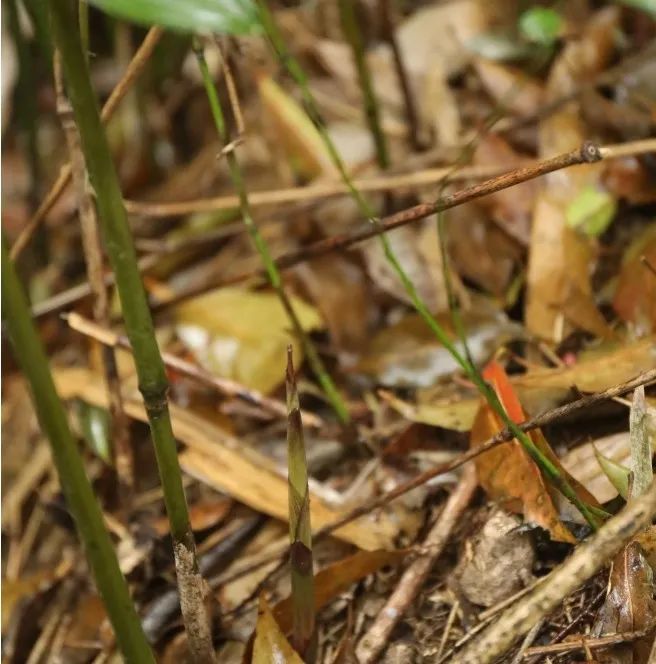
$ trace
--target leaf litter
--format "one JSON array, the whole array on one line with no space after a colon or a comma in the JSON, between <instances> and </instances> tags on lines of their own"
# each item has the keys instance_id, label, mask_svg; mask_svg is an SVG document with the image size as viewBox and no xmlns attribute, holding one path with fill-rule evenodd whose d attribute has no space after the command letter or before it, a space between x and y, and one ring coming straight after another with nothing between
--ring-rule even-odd
<instances>
[{"instance_id":1,"label":"leaf litter","mask_svg":"<svg viewBox=\"0 0 656 664\"><path fill-rule=\"evenodd\" d=\"M224 150L236 150L250 192L337 184L340 177L304 98L257 31L218 47L208 39L213 77L225 87L224 53L236 78L240 114L230 146L217 144L206 97L180 35L166 34L111 132L125 196L137 203L131 220L138 253L151 264L143 280L154 304L182 291L199 293L171 307L158 307L155 320L161 349L233 385L231 393L170 368L173 426L204 577L219 661L301 662L293 647L287 537L281 524L289 519L283 414L261 403L284 404L285 352L293 345L301 410L316 416L305 434L313 544L317 661L384 661L457 661L459 650L559 565L591 533L576 510L561 496L517 440L508 440L474 458L479 490L469 496L461 517L442 532L441 514L463 485L459 469L323 534L355 508L380 499L420 473L485 443L505 426L425 325L376 240L306 261L283 273L284 288L348 406L351 424L339 426L303 355L304 349L276 295L252 274L261 261L242 231L237 208L213 212L208 197L234 194ZM509 171L578 147L587 139L606 146L653 136L656 103L648 63L614 75L615 67L646 51L656 35L653 17L620 3L572 3L560 7L461 1L393 4L394 45L381 27L377 3L359 3L357 11L392 163L389 174L377 168L355 67L333 1L273 8L289 48L301 61L325 123L352 176L405 175L405 186L370 196L379 216L451 194L463 185L424 177L434 167L499 166ZM434 218L392 231L388 241L421 298L457 349L483 371L513 421L522 422L583 396L613 388L656 366L656 263L653 204L656 179L653 150L560 170L447 211L439 228ZM91 661L117 655L102 603L89 585L73 526L22 381L7 346L3 375L3 653L9 661ZM135 600L161 661L183 661L188 655L176 594L167 523L131 359L121 350L118 369L138 467L137 491L127 514L117 494L100 345L111 342L99 332L89 340L51 315L40 321L58 391L77 426L82 452ZM649 526L623 545L601 571L564 597L523 643L527 653L558 646L553 662L581 661L580 639L596 661L647 664L654 639L656 537ZM646 388L550 423L527 434L584 502L607 515L617 514L649 486L654 442L654 390ZM26 13L17 36L3 27L5 46L18 49L18 78L6 77L17 93L3 118L3 230L14 243L67 151L54 116L36 14ZM274 255L296 251L365 223L352 201L343 194L258 205L255 220ZM35 303L85 282L73 199L65 193L23 257L22 274ZM120 47L93 31L91 70L99 94L108 94L126 58ZM40 108L31 129L21 121L25 111L20 37L29 45ZM149 216L153 206L206 200L210 213ZM417 127L410 127L396 61L399 53L417 110ZM139 30L92 9L92 20L138 39ZM427 533L448 533L433 553ZM79 299L68 310L89 316L88 303ZM251 32L241 19L251 16L246 2L237 32ZM421 153L409 146L412 134L420 136ZM598 646L609 637L628 641ZM23 147L35 137L33 156Z\"/></svg>"}]
</instances>

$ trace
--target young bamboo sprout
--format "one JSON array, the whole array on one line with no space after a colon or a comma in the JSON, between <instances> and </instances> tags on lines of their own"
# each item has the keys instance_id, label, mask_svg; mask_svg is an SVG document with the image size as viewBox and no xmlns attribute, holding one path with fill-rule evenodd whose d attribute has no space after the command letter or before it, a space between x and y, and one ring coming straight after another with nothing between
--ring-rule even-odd
<instances>
[{"instance_id":1,"label":"young bamboo sprout","mask_svg":"<svg viewBox=\"0 0 656 664\"><path fill-rule=\"evenodd\" d=\"M57 394L44 349L33 323L29 307L3 239L2 244L2 309L18 362L30 385L35 408L42 428L49 440L61 487L74 520L99 591L113 627L119 647L127 662L137 664L155 662L130 596L126 582L120 570L110 537L105 528L102 513L84 469L83 461L69 428L66 414Z\"/></svg>"},{"instance_id":2,"label":"young bamboo sprout","mask_svg":"<svg viewBox=\"0 0 656 664\"><path fill-rule=\"evenodd\" d=\"M305 331L286 292L278 269L266 243L253 219L247 189L234 148L234 144L231 145L220 100L208 69L203 48L199 40L195 39L193 44L217 131L221 139L226 145L225 155L231 177L239 198L243 222L264 265L270 284L274 289L289 319L295 334L302 345L311 367L333 408L341 421L346 424L350 418L347 408L340 394L329 375L314 345ZM226 66L226 78L230 75Z\"/></svg>"},{"instance_id":3,"label":"young bamboo sprout","mask_svg":"<svg viewBox=\"0 0 656 664\"><path fill-rule=\"evenodd\" d=\"M133 241L122 199L120 185L101 120L96 98L91 85L87 63L83 53L78 31L72 28L77 22L73 6L69 2L49 1L53 39L59 52L90 178L96 194L97 205L106 247L114 273L128 336L133 349L140 389L148 416L171 530L182 614L187 632L190 652L195 662L215 662L209 618L204 604L205 586L198 569L194 538L191 528L168 406L168 383L138 267Z\"/></svg>"},{"instance_id":4,"label":"young bamboo sprout","mask_svg":"<svg viewBox=\"0 0 656 664\"><path fill-rule=\"evenodd\" d=\"M429 328L474 384L489 404L515 436L551 483L569 500L577 507L594 531L602 524L605 514L600 514L581 500L569 482L521 429L509 417L494 391L483 379L478 369L456 347L450 337L432 314L401 264L385 234L380 232L379 237L385 256L399 279L415 308ZM377 232L381 225L372 208L353 183L319 113L318 107L308 84L307 77L299 63L290 53L265 0L259 0L260 17L265 32L276 54L298 86L307 112L317 128L329 155L339 172L361 214L369 220ZM599 160L598 150L594 148L590 159ZM434 207L439 208L439 201Z\"/></svg>"},{"instance_id":5,"label":"young bamboo sprout","mask_svg":"<svg viewBox=\"0 0 656 664\"><path fill-rule=\"evenodd\" d=\"M286 388L287 394L288 420L287 436L288 458L289 514L290 540L290 557L293 611L292 644L302 657L306 654L311 645L315 629L313 565L308 477L303 431L299 401L293 364L292 349L290 344L287 353Z\"/></svg>"}]
</instances>

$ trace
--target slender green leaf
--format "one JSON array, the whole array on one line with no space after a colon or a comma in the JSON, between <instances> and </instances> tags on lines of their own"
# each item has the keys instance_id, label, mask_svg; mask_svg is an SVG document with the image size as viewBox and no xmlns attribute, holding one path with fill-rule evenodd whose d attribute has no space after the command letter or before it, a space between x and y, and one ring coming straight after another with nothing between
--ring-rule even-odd
<instances>
[{"instance_id":1,"label":"slender green leaf","mask_svg":"<svg viewBox=\"0 0 656 664\"><path fill-rule=\"evenodd\" d=\"M110 422L109 413L105 409L94 406L80 400L76 402L76 412L79 426L85 440L94 453L98 455L105 463L112 464L112 454L110 438Z\"/></svg>"},{"instance_id":2,"label":"slender green leaf","mask_svg":"<svg viewBox=\"0 0 656 664\"><path fill-rule=\"evenodd\" d=\"M603 472L618 492L622 498L626 499L628 495L629 485L630 470L624 466L604 455L595 448L594 449L596 458Z\"/></svg>"},{"instance_id":3,"label":"slender green leaf","mask_svg":"<svg viewBox=\"0 0 656 664\"><path fill-rule=\"evenodd\" d=\"M257 12L254 3L250 0L90 0L91 3L115 17L145 25L160 25L173 30L205 33L212 32L236 35L240 35L257 33L260 28Z\"/></svg>"}]
</instances>

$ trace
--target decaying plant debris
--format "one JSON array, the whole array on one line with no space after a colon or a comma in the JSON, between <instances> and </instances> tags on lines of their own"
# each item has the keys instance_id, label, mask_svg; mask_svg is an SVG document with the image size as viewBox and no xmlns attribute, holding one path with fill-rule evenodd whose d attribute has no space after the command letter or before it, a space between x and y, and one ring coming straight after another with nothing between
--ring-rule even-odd
<instances>
[{"instance_id":1,"label":"decaying plant debris","mask_svg":"<svg viewBox=\"0 0 656 664\"><path fill-rule=\"evenodd\" d=\"M554 3L341 1L203 3L8 0L3 6L3 262L2 647L6 662L521 662L591 662L647 664L656 659L656 489L652 468L656 437L656 10L649 0Z\"/></svg>"}]
</instances>

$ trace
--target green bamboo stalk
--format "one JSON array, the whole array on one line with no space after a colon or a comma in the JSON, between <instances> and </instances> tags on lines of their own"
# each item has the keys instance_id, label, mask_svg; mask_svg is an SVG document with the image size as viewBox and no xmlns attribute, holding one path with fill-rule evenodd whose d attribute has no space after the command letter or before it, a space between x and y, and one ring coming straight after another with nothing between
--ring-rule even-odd
<instances>
[{"instance_id":1,"label":"green bamboo stalk","mask_svg":"<svg viewBox=\"0 0 656 664\"><path fill-rule=\"evenodd\" d=\"M603 515L581 501L569 483L535 445L532 441L509 417L494 391L484 380L474 365L469 362L465 354L461 354L446 332L437 321L421 298L414 285L401 265L384 233L379 236L385 255L407 293L414 307L432 332L479 390L481 394L506 425L513 433L549 480L577 507L591 527L595 530L601 525ZM360 211L376 228L380 225L370 205L354 185L328 132L319 112L318 107L309 87L306 75L299 63L289 51L281 35L265 0L258 0L261 21L266 35L278 57L299 87L308 115L317 128L331 159L337 168L343 180Z\"/></svg>"},{"instance_id":2,"label":"green bamboo stalk","mask_svg":"<svg viewBox=\"0 0 656 664\"><path fill-rule=\"evenodd\" d=\"M312 541L308 476L303 429L299 401L293 364L292 349L290 344L287 351L286 385L288 418L287 436L288 458L289 514L291 583L291 595L293 610L292 644L301 656L305 656L312 642L315 630L315 610Z\"/></svg>"},{"instance_id":3,"label":"green bamboo stalk","mask_svg":"<svg viewBox=\"0 0 656 664\"><path fill-rule=\"evenodd\" d=\"M103 515L86 474L80 454L69 428L66 414L57 394L44 349L32 320L28 303L2 237L2 309L18 362L30 385L35 408L42 428L49 440L61 487L73 517L96 583L114 630L118 645L127 662L137 664L155 662L130 596L127 584L120 570L110 537L104 526Z\"/></svg>"},{"instance_id":4,"label":"green bamboo stalk","mask_svg":"<svg viewBox=\"0 0 656 664\"><path fill-rule=\"evenodd\" d=\"M366 60L363 39L356 15L354 0L338 0L338 4L342 29L350 45L352 51L360 86L363 96L364 105L367 122L374 141L378 163L381 169L386 170L389 165L389 155L385 136L381 126L379 106Z\"/></svg>"},{"instance_id":5,"label":"green bamboo stalk","mask_svg":"<svg viewBox=\"0 0 656 664\"><path fill-rule=\"evenodd\" d=\"M292 325L295 334L302 345L310 365L340 421L347 424L350 419L348 409L325 367L314 345L302 326L284 287L281 276L266 242L252 216L247 189L237 157L233 149L228 149L225 154L231 178L239 197L243 222L264 265L270 284L274 289ZM230 139L219 97L206 63L203 46L196 37L193 41L193 48L196 55L216 128L220 138L227 145Z\"/></svg>"},{"instance_id":6,"label":"green bamboo stalk","mask_svg":"<svg viewBox=\"0 0 656 664\"><path fill-rule=\"evenodd\" d=\"M140 389L148 416L172 535L182 614L187 631L190 650L195 661L215 661L208 616L203 604L204 584L198 570L194 538L192 533L168 407L168 381L157 343L146 296L138 269L135 251L118 179L100 117L97 101L92 88L77 26L76 6L69 0L49 0L53 39L59 51L91 181L96 193L97 204L106 247L115 276L127 333L133 348Z\"/></svg>"}]
</instances>

